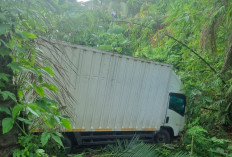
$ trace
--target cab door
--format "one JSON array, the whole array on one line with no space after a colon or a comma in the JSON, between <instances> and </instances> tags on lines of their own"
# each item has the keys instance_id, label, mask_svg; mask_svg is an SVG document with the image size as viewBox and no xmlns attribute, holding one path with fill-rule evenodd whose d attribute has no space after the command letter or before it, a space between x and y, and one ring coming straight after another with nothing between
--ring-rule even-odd
<instances>
[{"instance_id":1,"label":"cab door","mask_svg":"<svg viewBox=\"0 0 232 157\"><path fill-rule=\"evenodd\" d=\"M179 132L179 131L183 130L184 127L185 117L184 118L186 103L186 99L185 95L177 93L170 93L169 96L169 105L166 116L165 125L165 126L169 126L173 128L174 134L174 136L177 136Z\"/></svg>"}]
</instances>

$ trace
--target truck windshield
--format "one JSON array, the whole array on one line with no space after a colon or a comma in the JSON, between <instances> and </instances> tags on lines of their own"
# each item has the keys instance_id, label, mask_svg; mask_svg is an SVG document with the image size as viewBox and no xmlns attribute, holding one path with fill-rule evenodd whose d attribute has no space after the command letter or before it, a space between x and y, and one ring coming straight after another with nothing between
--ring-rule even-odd
<instances>
[{"instance_id":1,"label":"truck windshield","mask_svg":"<svg viewBox=\"0 0 232 157\"><path fill-rule=\"evenodd\" d=\"M185 95L176 93L170 93L169 96L169 109L174 111L181 115L182 116L184 116L186 102L186 98Z\"/></svg>"}]
</instances>

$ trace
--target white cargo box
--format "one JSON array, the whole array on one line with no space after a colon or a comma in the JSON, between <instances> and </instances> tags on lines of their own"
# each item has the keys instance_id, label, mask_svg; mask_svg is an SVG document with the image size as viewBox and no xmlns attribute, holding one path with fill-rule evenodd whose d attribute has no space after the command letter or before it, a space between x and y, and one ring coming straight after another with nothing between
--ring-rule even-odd
<instances>
[{"instance_id":1,"label":"white cargo box","mask_svg":"<svg viewBox=\"0 0 232 157\"><path fill-rule=\"evenodd\" d=\"M72 126L72 131L140 131L144 130L148 131L159 130L161 125L164 123L166 114L167 113L169 92L180 92L181 83L177 76L173 73L171 65L148 61L146 60L108 52L58 41L43 41L46 39L39 39L37 45L43 51L45 56L54 64L55 80L51 81L55 84L66 83L65 87L62 87L58 96L61 100L60 103L67 106L67 112L71 118ZM68 90L74 101L65 101L65 97L64 90ZM60 73L60 69L64 72Z\"/></svg>"}]
</instances>

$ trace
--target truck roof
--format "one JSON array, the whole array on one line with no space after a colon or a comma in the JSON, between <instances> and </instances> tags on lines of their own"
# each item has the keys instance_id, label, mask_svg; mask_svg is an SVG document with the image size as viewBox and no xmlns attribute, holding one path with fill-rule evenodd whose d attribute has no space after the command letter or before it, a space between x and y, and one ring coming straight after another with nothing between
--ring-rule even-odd
<instances>
[{"instance_id":1,"label":"truck roof","mask_svg":"<svg viewBox=\"0 0 232 157\"><path fill-rule=\"evenodd\" d=\"M123 58L132 59L132 60L144 62L153 64L157 65L166 66L172 68L173 68L173 65L159 62L147 59L139 58L140 57L135 57L123 54L120 54L116 52L107 51L98 49L96 48L84 46L83 45L73 44L68 42L57 40L52 39L54 40L52 40L45 38L44 39L43 37L39 39L46 40L48 42L53 42L55 44L59 43L65 46L74 48L75 49L81 49L85 51L91 51L99 53L113 56L117 56Z\"/></svg>"}]
</instances>

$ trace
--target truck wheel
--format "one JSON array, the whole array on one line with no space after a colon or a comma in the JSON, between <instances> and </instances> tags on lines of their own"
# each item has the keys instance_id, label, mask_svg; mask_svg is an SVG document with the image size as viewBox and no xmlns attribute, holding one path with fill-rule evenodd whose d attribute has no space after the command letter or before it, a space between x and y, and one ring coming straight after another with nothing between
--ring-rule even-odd
<instances>
[{"instance_id":1,"label":"truck wheel","mask_svg":"<svg viewBox=\"0 0 232 157\"><path fill-rule=\"evenodd\" d=\"M169 132L165 130L160 130L160 131L156 133L155 138L155 142L158 143L166 143L166 144L170 143L171 140Z\"/></svg>"},{"instance_id":2,"label":"truck wheel","mask_svg":"<svg viewBox=\"0 0 232 157\"><path fill-rule=\"evenodd\" d=\"M68 136L66 135L65 134L63 138L62 139L62 141L65 149L64 152L66 156L68 154L71 153L72 143Z\"/></svg>"}]
</instances>

